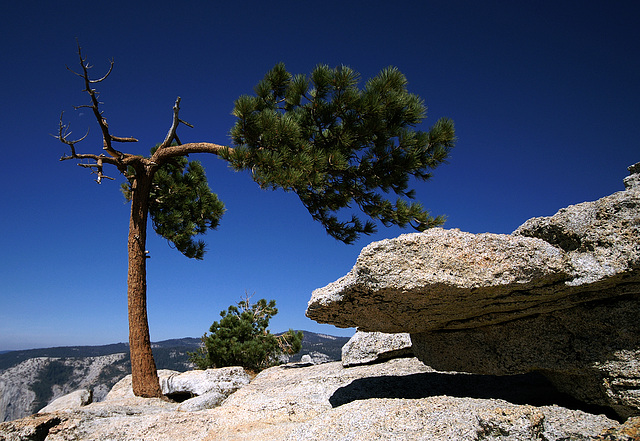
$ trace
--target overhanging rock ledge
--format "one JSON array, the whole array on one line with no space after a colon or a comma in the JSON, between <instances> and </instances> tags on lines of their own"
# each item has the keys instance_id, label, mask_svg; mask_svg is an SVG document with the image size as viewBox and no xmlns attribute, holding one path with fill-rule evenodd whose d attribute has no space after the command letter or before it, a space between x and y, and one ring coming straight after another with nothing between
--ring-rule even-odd
<instances>
[{"instance_id":1,"label":"overhanging rock ledge","mask_svg":"<svg viewBox=\"0 0 640 441\"><path fill-rule=\"evenodd\" d=\"M439 228L373 243L363 249L353 268L345 277L313 292L306 315L319 322L373 332L410 333L414 354L426 364L438 370L503 375L540 371L560 389L583 401L612 408L622 417L640 414L640 169L639 163L629 167L631 175L624 180L625 190L600 199L563 208L553 216L530 219L511 234L473 234Z\"/></svg>"}]
</instances>

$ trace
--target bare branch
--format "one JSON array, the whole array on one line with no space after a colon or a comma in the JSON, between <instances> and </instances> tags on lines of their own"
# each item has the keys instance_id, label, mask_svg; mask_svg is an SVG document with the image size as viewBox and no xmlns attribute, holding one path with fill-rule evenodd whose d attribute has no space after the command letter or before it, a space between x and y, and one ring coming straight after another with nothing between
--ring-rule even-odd
<instances>
[{"instance_id":1,"label":"bare branch","mask_svg":"<svg viewBox=\"0 0 640 441\"><path fill-rule=\"evenodd\" d=\"M163 149L171 145L175 140L178 145L182 144L177 134L177 129L180 123L181 123L191 128L195 127L193 125L179 118L180 103L181 99L180 97L177 97L176 101L173 107L173 115L172 124L163 142L157 150Z\"/></svg>"},{"instance_id":2,"label":"bare branch","mask_svg":"<svg viewBox=\"0 0 640 441\"><path fill-rule=\"evenodd\" d=\"M72 69L69 66L65 65L66 69L70 71L72 73L82 78L84 78L84 76L83 75L76 72Z\"/></svg>"},{"instance_id":3,"label":"bare branch","mask_svg":"<svg viewBox=\"0 0 640 441\"><path fill-rule=\"evenodd\" d=\"M127 174L128 166L143 167L152 172L172 158L183 156L193 153L210 153L219 155L233 150L224 146L207 142L183 144L176 133L179 125L183 124L189 127L194 126L179 118L180 102L182 98L177 97L173 110L172 123L163 143L149 159L141 155L125 154L113 148L112 142L138 142L135 137L117 137L110 133L107 121L99 107L101 103L98 99L98 93L91 85L105 80L113 72L114 61L111 60L109 70L102 78L95 80L90 79L89 74L90 65L82 53L82 49L78 43L78 56L81 67L82 73L75 72L67 67L71 72L83 79L85 87L84 91L88 93L90 98L90 104L74 107L78 109L90 108L102 132L104 153L99 154L80 154L76 152L75 144L85 139L88 133L78 140L70 140L70 134L69 125L63 123L63 114L60 115L58 133L55 137L70 148L70 154L63 155L60 159L62 161L71 159L89 161L76 164L81 167L90 169L97 177L96 181L100 184L103 179L115 180L102 172L104 164L114 165L125 177L130 178Z\"/></svg>"},{"instance_id":4,"label":"bare branch","mask_svg":"<svg viewBox=\"0 0 640 441\"><path fill-rule=\"evenodd\" d=\"M112 59L109 70L105 76L98 80L91 80L89 77L88 71L91 67L82 56L82 49L78 42L78 55L83 73L78 75L84 79L85 87L85 91L90 95L91 101L91 105L86 105L87 108L91 108L96 119L101 129L103 136L103 148L110 155L115 158L123 158L123 153L114 149L111 144L113 138L109 131L108 125L106 120L103 116L99 109L99 103L96 90L91 87L91 84L103 81L112 71L114 63Z\"/></svg>"},{"instance_id":5,"label":"bare branch","mask_svg":"<svg viewBox=\"0 0 640 441\"><path fill-rule=\"evenodd\" d=\"M181 119L179 119L179 122L191 128L193 128L195 127L191 124Z\"/></svg>"},{"instance_id":6,"label":"bare branch","mask_svg":"<svg viewBox=\"0 0 640 441\"><path fill-rule=\"evenodd\" d=\"M59 131L57 136L53 135L54 137L70 147L72 155L71 157L76 157L75 148L75 144L83 140L87 137L89 133L89 129L87 129L87 133L82 137L71 142L68 138L72 133L69 129L71 125L63 123L63 112L61 112L59 123Z\"/></svg>"},{"instance_id":7,"label":"bare branch","mask_svg":"<svg viewBox=\"0 0 640 441\"><path fill-rule=\"evenodd\" d=\"M110 62L110 67L108 71L102 78L95 80L90 80L89 82L93 84L94 83L98 83L104 81L111 73L113 69L114 63L114 59L111 59Z\"/></svg>"},{"instance_id":8,"label":"bare branch","mask_svg":"<svg viewBox=\"0 0 640 441\"><path fill-rule=\"evenodd\" d=\"M112 141L120 142L124 143L127 142L138 142L138 139L131 137L117 137L112 135L111 138Z\"/></svg>"},{"instance_id":9,"label":"bare branch","mask_svg":"<svg viewBox=\"0 0 640 441\"><path fill-rule=\"evenodd\" d=\"M173 117L171 126L164 140L160 146L159 146L158 150L168 147L176 138L176 134L177 128L180 122L180 120L178 116L179 112L179 106L181 98L178 96L173 107Z\"/></svg>"},{"instance_id":10,"label":"bare branch","mask_svg":"<svg viewBox=\"0 0 640 441\"><path fill-rule=\"evenodd\" d=\"M85 168L92 168L92 173L98 176L96 180L97 184L101 184L102 179L116 180L114 178L110 177L103 174L103 160L108 158L103 157L105 155L101 155L96 158L96 163L94 164L89 163L89 164L82 163L78 163L77 165ZM96 171L93 171L94 167Z\"/></svg>"}]
</instances>

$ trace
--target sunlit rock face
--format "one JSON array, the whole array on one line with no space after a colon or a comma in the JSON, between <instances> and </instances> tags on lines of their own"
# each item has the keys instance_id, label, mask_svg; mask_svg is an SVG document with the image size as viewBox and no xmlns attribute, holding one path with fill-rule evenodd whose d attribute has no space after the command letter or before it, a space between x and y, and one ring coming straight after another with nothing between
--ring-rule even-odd
<instances>
[{"instance_id":1,"label":"sunlit rock face","mask_svg":"<svg viewBox=\"0 0 640 441\"><path fill-rule=\"evenodd\" d=\"M613 408L622 416L637 415L640 407L640 240L640 163L628 168L631 174L624 182L626 189L593 202L587 202L563 208L553 216L529 219L512 234L472 234L454 230L436 229L373 243L363 249L353 268L345 277L313 292L306 314L316 321L368 331L411 334L414 353L425 363L438 369L501 375L540 370L559 386L579 399Z\"/></svg>"},{"instance_id":2,"label":"sunlit rock face","mask_svg":"<svg viewBox=\"0 0 640 441\"><path fill-rule=\"evenodd\" d=\"M232 393L220 406L210 409L181 411L180 404L160 399L125 396L119 393L131 388L124 382L114 389L110 399L68 411L39 415L0 424L0 439L27 441L42 439L49 441L90 440L227 441L284 440L387 440L472 441L482 439L511 441L550 440L592 440L601 433L622 430L620 423L605 416L559 405L557 394L541 376L529 375L503 378L463 374L437 372L413 358L399 358L388 361L345 368L338 362L311 365L304 363L284 365L264 370L248 384Z\"/></svg>"},{"instance_id":3,"label":"sunlit rock face","mask_svg":"<svg viewBox=\"0 0 640 441\"><path fill-rule=\"evenodd\" d=\"M374 363L389 359L413 356L411 339L409 334L405 333L388 334L377 332L368 332L358 331L354 335L342 348L342 365L346 367Z\"/></svg>"}]
</instances>

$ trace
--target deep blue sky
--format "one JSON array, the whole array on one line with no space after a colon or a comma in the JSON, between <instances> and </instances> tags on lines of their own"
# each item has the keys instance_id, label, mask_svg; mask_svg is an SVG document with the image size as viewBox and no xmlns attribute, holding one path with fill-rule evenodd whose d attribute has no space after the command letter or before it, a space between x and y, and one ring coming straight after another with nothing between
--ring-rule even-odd
<instances>
[{"instance_id":1,"label":"deep blue sky","mask_svg":"<svg viewBox=\"0 0 640 441\"><path fill-rule=\"evenodd\" d=\"M0 244L0 350L127 341L126 286L126 244L129 210L119 191L120 180L97 185L87 170L59 159L66 147L49 135L56 132L61 110L78 138L90 127L90 137L78 146L79 151L100 153L99 129L89 115L71 106L87 103L80 79L64 68L77 66L76 36L100 77L113 57L116 65L110 79L97 87L113 135L138 137L140 143L121 146L129 152L144 154L167 134L176 97L182 96L181 117L196 127L179 129L181 140L227 143L234 98L250 92L268 69L282 60L293 73L307 73L318 63L350 65L366 79L387 65L395 65L408 77L410 91L421 95L430 110L423 129L444 115L455 120L458 142L447 164L437 169L431 182L417 184L418 198L434 214L448 214L447 227L473 232L509 233L530 217L551 215L561 208L622 190L627 166L640 160L640 15L638 1L411 1L236 2L22 1L0 5L2 50L0 126L2 134ZM348 273L360 251L367 243L411 231L380 226L379 233L348 246L334 240L314 221L294 195L260 190L247 174L234 173L217 157L201 155L212 188L226 204L227 211L218 230L206 236L209 251L204 261L189 261L152 232L149 239L148 296L152 340L202 335L225 307L239 300L246 290L277 301L280 312L271 323L274 331L293 328L349 336L353 331L318 325L303 316L312 291Z\"/></svg>"}]
</instances>

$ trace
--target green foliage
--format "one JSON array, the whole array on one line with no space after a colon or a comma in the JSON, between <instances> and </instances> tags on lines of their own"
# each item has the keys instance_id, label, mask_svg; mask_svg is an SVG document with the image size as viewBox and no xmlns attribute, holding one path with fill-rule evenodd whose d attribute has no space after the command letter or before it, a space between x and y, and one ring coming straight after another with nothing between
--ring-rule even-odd
<instances>
[{"instance_id":1,"label":"green foliage","mask_svg":"<svg viewBox=\"0 0 640 441\"><path fill-rule=\"evenodd\" d=\"M375 225L370 219L364 223L354 214L349 221L340 221L337 215L341 210L357 205L363 213L387 226L393 224L403 227L409 224L420 231L444 223L444 217L431 217L419 203L405 201L414 198L414 191L409 189L409 177L425 180L431 176L430 171L445 161L455 141L454 122L445 118L439 119L427 133L413 129L427 114L422 99L406 90L407 80L400 71L392 67L386 68L359 89L359 74L344 66L332 69L324 65L317 66L309 76L289 74L282 63L274 67L255 88L256 96L242 96L235 101L233 114L238 118L231 132L232 140L236 147L225 152L223 156L235 170L251 170L254 179L261 187L295 192L315 220L320 221L330 235L349 244L361 235L375 232ZM399 197L394 203L386 198L390 191Z\"/></svg>"},{"instance_id":2,"label":"green foliage","mask_svg":"<svg viewBox=\"0 0 640 441\"><path fill-rule=\"evenodd\" d=\"M208 185L204 169L199 161L189 161L184 157L176 157L159 168L154 175L152 188L149 200L149 211L155 231L174 245L181 253L190 258L202 259L205 252L205 244L202 240L194 241L194 236L205 233L209 229L216 229L225 210L224 205L210 189ZM132 178L121 186L126 199L131 200L131 186ZM135 170L129 170L130 175L135 174ZM156 147L151 152L155 151Z\"/></svg>"},{"instance_id":3,"label":"green foliage","mask_svg":"<svg viewBox=\"0 0 640 441\"><path fill-rule=\"evenodd\" d=\"M228 366L242 366L247 369L257 372L271 366L279 364L279 356L284 354L291 355L300 351L303 335L301 331L295 332L291 330L281 335L271 334L267 329L271 318L277 314L275 299L268 302L264 299L259 300L254 304L250 304L250 297L247 297L235 306L229 306L228 311L221 311L221 320L214 322L210 328L210 335L205 334L202 338L203 346L196 352L190 353L190 359L199 369L218 368Z\"/></svg>"}]
</instances>

